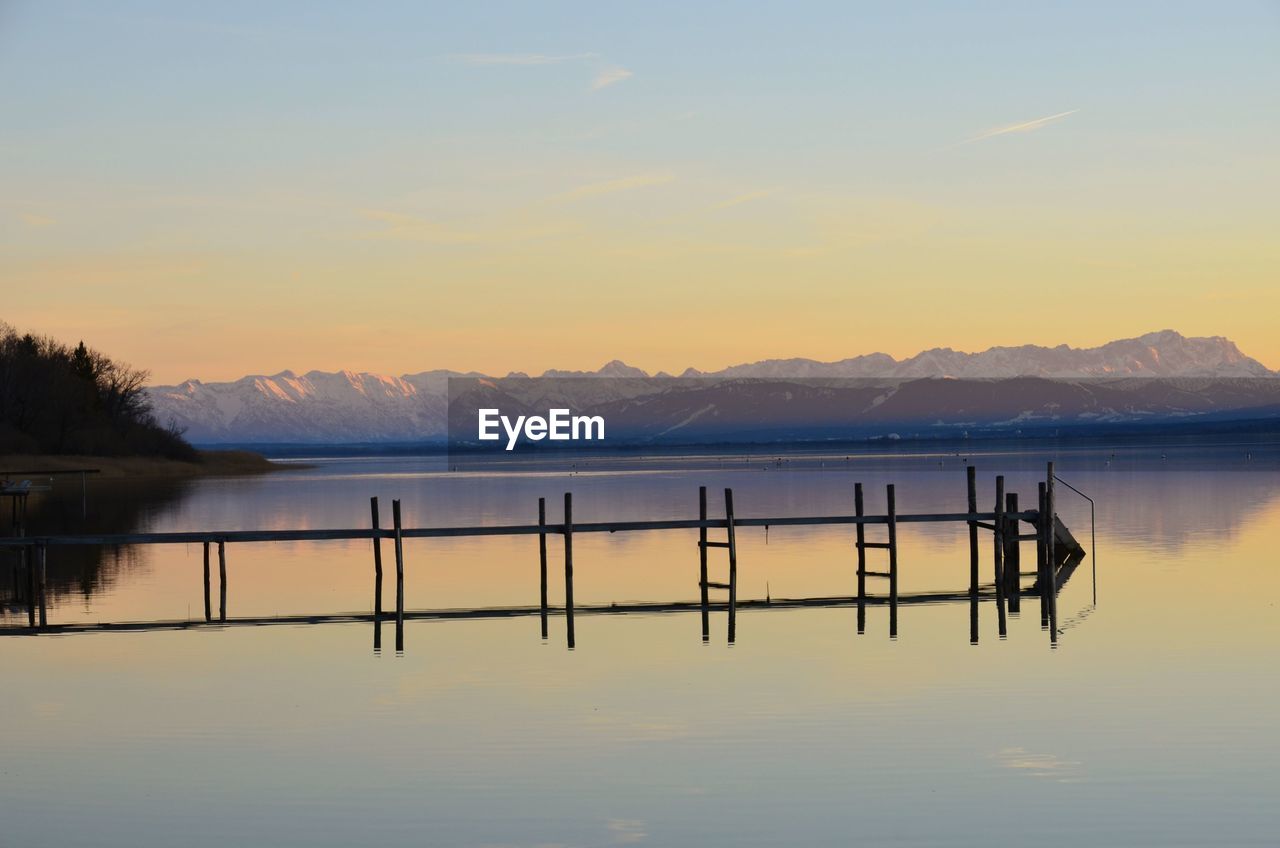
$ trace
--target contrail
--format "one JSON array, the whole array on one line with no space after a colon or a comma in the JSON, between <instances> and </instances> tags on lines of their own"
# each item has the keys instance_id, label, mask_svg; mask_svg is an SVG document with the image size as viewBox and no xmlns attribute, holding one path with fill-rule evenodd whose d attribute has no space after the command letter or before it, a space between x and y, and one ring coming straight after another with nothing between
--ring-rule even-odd
<instances>
[{"instance_id":1,"label":"contrail","mask_svg":"<svg viewBox=\"0 0 1280 848\"><path fill-rule=\"evenodd\" d=\"M1027 121L994 128L965 141L965 144L1005 134L1029 132L1039 129L1053 122L1081 111L1078 109L1071 110Z\"/></svg>"}]
</instances>

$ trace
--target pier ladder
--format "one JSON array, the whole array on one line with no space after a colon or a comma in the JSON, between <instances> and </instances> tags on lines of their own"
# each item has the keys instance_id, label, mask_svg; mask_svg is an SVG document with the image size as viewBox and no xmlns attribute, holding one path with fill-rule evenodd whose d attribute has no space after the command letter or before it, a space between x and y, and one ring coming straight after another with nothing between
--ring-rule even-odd
<instances>
[{"instance_id":1,"label":"pier ladder","mask_svg":"<svg viewBox=\"0 0 1280 848\"><path fill-rule=\"evenodd\" d=\"M878 521L867 517L865 512L862 483L855 483L854 493L856 525L857 577L857 633L865 633L866 577L882 578L889 580L890 636L897 637L898 574L895 488L892 483L886 486L886 514L882 520L887 525L887 540L882 542L866 541L866 524ZM868 571L866 565L866 552L868 548L888 550L888 571Z\"/></svg>"},{"instance_id":2,"label":"pier ladder","mask_svg":"<svg viewBox=\"0 0 1280 848\"><path fill-rule=\"evenodd\" d=\"M737 566L736 538L732 488L725 488L726 541L708 541L707 490L704 485L699 490L699 548L700 574L699 581L703 642L709 641L709 590L714 589L728 591L728 643L734 643L736 635ZM728 552L728 583L713 582L708 579L708 548L725 548Z\"/></svg>"}]
</instances>

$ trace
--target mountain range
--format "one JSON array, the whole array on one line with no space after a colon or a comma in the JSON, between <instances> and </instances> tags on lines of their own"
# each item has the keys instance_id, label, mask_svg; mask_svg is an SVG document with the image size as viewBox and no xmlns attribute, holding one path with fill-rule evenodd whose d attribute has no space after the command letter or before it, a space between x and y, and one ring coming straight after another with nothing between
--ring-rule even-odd
<instances>
[{"instance_id":1,"label":"mountain range","mask_svg":"<svg viewBox=\"0 0 1280 848\"><path fill-rule=\"evenodd\" d=\"M147 389L153 410L160 422L174 422L194 443L325 443L441 440L448 430L450 378L473 391L491 391L510 408L546 409L553 401L579 411L606 410L632 438L715 438L730 431L762 438L868 436L892 427L937 431L941 428L1054 425L1260 416L1280 408L1280 377L1224 337L1192 338L1167 330L1084 349L1040 346L996 347L972 354L939 347L900 361L878 352L827 363L800 358L765 360L709 372L688 369L678 376L651 374L616 360L593 372L549 370L537 381L518 371L498 378L476 372L438 370L395 376L349 371L255 375L228 382L190 381ZM796 384L783 402L778 382Z\"/></svg>"}]
</instances>

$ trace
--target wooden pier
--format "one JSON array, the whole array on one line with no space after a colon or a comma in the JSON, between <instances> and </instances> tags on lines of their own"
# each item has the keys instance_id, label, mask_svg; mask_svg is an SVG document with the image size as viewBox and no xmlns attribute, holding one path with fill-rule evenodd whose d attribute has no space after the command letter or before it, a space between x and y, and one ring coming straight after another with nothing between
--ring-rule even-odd
<instances>
[{"instance_id":1,"label":"wooden pier","mask_svg":"<svg viewBox=\"0 0 1280 848\"><path fill-rule=\"evenodd\" d=\"M378 499L372 497L370 527L345 529L210 531L42 536L14 535L0 539L0 548L18 549L26 572L28 627L0 628L0 635L99 630L170 629L193 626L344 621L374 621L376 649L381 643L383 565L381 541L393 541L396 573L395 638L397 652L403 650L405 620L428 618L482 618L539 615L542 637L547 639L549 615L564 615L567 647L575 647L574 614L701 612L702 641L710 640L710 612L727 612L727 641L735 641L738 607L856 606L858 634L865 631L867 605L889 606L889 637L897 637L899 604L970 602L970 641L977 643L978 604L984 600L996 602L1000 636L1007 634L1006 606L1016 614L1023 596L1039 596L1042 624L1055 644L1058 636L1056 596L1085 553L1056 515L1053 462L1048 464L1045 480L1039 484L1037 510L1019 510L1017 493L1004 492L1004 477L996 477L994 509L979 511L975 468L967 468L967 510L954 513L898 514L894 484L886 486L886 513L866 515L862 483L854 483L851 513L820 516L741 517L736 515L732 488L724 489L724 518L709 518L706 486L699 489L697 519L574 523L572 493L565 493L561 523L547 523L545 498L537 502L537 524L411 528L403 526L399 500L392 502L392 528L381 528ZM79 545L113 546L199 543L203 548L204 622L155 622L50 625L47 620L46 563L50 548ZM227 618L227 545L255 542L319 542L335 540L370 540L373 550L374 601L372 614L302 615L262 619ZM457 610L405 610L404 539L522 535L538 536L540 591L539 606ZM574 534L661 531L698 530L698 602L574 606ZM741 601L737 593L738 557L736 529L745 527L826 526L852 526L856 559L856 594L851 596ZM969 579L967 591L899 594L898 525L946 522L967 524L969 536ZM547 535L561 535L564 549L564 605L552 608L548 595ZM993 534L992 580L987 590L980 579L980 531ZM1035 583L1025 588L1020 564L1021 542L1036 543ZM211 546L218 550L219 604L215 621L211 600ZM710 551L726 550L726 580L710 580ZM887 592L878 596L867 592L868 578L887 579ZM868 569L868 553L883 551L887 562L882 570ZM883 525L884 541L868 539L869 531ZM727 597L713 602L710 591L726 592ZM724 531L723 540L709 538L710 531Z\"/></svg>"}]
</instances>

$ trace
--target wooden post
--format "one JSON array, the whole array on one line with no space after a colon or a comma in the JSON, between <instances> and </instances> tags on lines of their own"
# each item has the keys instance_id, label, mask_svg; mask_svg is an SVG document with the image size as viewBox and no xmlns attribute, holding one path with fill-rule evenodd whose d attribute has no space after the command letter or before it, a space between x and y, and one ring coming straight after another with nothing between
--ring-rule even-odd
<instances>
[{"instance_id":1,"label":"wooden post","mask_svg":"<svg viewBox=\"0 0 1280 848\"><path fill-rule=\"evenodd\" d=\"M857 555L857 633L862 635L865 631L866 591L866 568L865 527L860 521L856 526L855 534ZM865 515L862 483L856 481L854 488L854 496L855 516L861 518Z\"/></svg>"},{"instance_id":2,"label":"wooden post","mask_svg":"<svg viewBox=\"0 0 1280 848\"><path fill-rule=\"evenodd\" d=\"M1041 481L1038 485L1038 507L1036 523L1037 565L1037 578L1036 585L1039 595L1042 627L1048 627L1048 605L1046 591L1047 584L1045 559L1046 553L1045 525L1046 501L1046 485Z\"/></svg>"},{"instance_id":3,"label":"wooden post","mask_svg":"<svg viewBox=\"0 0 1280 848\"><path fill-rule=\"evenodd\" d=\"M404 649L404 635L403 631L405 602L404 593L404 568L401 505L399 499L393 499L394 550L396 563L396 649L397 653L402 653Z\"/></svg>"},{"instance_id":4,"label":"wooden post","mask_svg":"<svg viewBox=\"0 0 1280 848\"><path fill-rule=\"evenodd\" d=\"M16 555L11 563L11 580L13 585L14 597L15 603L21 600L20 578L18 562L20 561L21 554L20 550L14 552ZM16 536L16 498L10 498L11 506L11 533Z\"/></svg>"},{"instance_id":5,"label":"wooden post","mask_svg":"<svg viewBox=\"0 0 1280 848\"><path fill-rule=\"evenodd\" d=\"M1051 643L1057 643L1057 618L1056 553L1055 549L1056 533L1055 476L1054 463L1050 460L1047 465L1046 488L1046 568L1050 635Z\"/></svg>"},{"instance_id":6,"label":"wooden post","mask_svg":"<svg viewBox=\"0 0 1280 848\"><path fill-rule=\"evenodd\" d=\"M995 504L993 560L994 566L994 579L998 619L998 632L1000 637L1007 636L1007 622L1005 610L1005 581L1004 570L1005 520L1004 510L1005 498L1003 475L996 475L996 504Z\"/></svg>"},{"instance_id":7,"label":"wooden post","mask_svg":"<svg viewBox=\"0 0 1280 848\"><path fill-rule=\"evenodd\" d=\"M568 648L573 649L575 645L573 580L573 541L572 494L567 491L564 496L564 551L566 627Z\"/></svg>"},{"instance_id":8,"label":"wooden post","mask_svg":"<svg viewBox=\"0 0 1280 848\"><path fill-rule=\"evenodd\" d=\"M1010 613L1019 613L1021 592L1020 557L1020 542L1018 537L1021 532L1021 521L1015 518L1007 520L1006 552L1005 561L1006 593ZM1016 514L1019 510L1017 493L1007 493L1006 498L1006 512Z\"/></svg>"},{"instance_id":9,"label":"wooden post","mask_svg":"<svg viewBox=\"0 0 1280 848\"><path fill-rule=\"evenodd\" d=\"M374 613L376 618L382 615L383 571L381 551L381 537L375 532L372 539L372 544L375 574ZM372 496L370 500L371 516L371 526L374 531L380 530L379 501L377 496Z\"/></svg>"},{"instance_id":10,"label":"wooden post","mask_svg":"<svg viewBox=\"0 0 1280 848\"><path fill-rule=\"evenodd\" d=\"M728 621L728 641L731 645L736 640L737 565L736 544L736 536L734 518L733 495L731 488L725 488L725 503L729 560L729 598Z\"/></svg>"},{"instance_id":11,"label":"wooden post","mask_svg":"<svg viewBox=\"0 0 1280 848\"><path fill-rule=\"evenodd\" d=\"M970 606L970 644L977 644L979 640L978 626L979 622L978 597L979 585L979 561L978 530L976 522L972 517L968 522L970 558L970 580L969 584ZM967 511L971 516L977 512L976 467L969 464L966 468L967 484Z\"/></svg>"},{"instance_id":12,"label":"wooden post","mask_svg":"<svg viewBox=\"0 0 1280 848\"><path fill-rule=\"evenodd\" d=\"M39 544L36 549L36 567L38 575L39 627L43 629L47 626L47 576L46 571L47 545Z\"/></svg>"},{"instance_id":13,"label":"wooden post","mask_svg":"<svg viewBox=\"0 0 1280 848\"><path fill-rule=\"evenodd\" d=\"M227 576L226 565L225 542L219 539L218 544L219 572L220 586L220 596L219 621L226 621L227 601Z\"/></svg>"},{"instance_id":14,"label":"wooden post","mask_svg":"<svg viewBox=\"0 0 1280 848\"><path fill-rule=\"evenodd\" d=\"M23 546L20 550L20 559L25 574L28 611L28 623L31 628L36 628L36 587L35 568L33 552L29 547ZM27 496L25 494L14 500L19 514L17 532L18 537L25 537L26 500Z\"/></svg>"},{"instance_id":15,"label":"wooden post","mask_svg":"<svg viewBox=\"0 0 1280 848\"><path fill-rule=\"evenodd\" d=\"M976 520L971 518L968 523L969 533L970 561L970 594L976 596L978 591L979 575L979 565L978 529ZM967 468L967 497L968 511L971 515L977 512L976 467L970 464Z\"/></svg>"},{"instance_id":16,"label":"wooden post","mask_svg":"<svg viewBox=\"0 0 1280 848\"><path fill-rule=\"evenodd\" d=\"M372 547L375 571L373 634L373 647L375 655L380 655L382 646L382 624L383 574L381 547L381 537L375 532L372 537ZM375 531L380 530L379 500L377 496L371 496L370 500L371 516L371 528Z\"/></svg>"},{"instance_id":17,"label":"wooden post","mask_svg":"<svg viewBox=\"0 0 1280 848\"><path fill-rule=\"evenodd\" d=\"M898 579L898 574L895 487L892 483L886 486L888 539L890 594L890 638L897 638Z\"/></svg>"},{"instance_id":18,"label":"wooden post","mask_svg":"<svg viewBox=\"0 0 1280 848\"><path fill-rule=\"evenodd\" d=\"M12 574L15 602L20 603L23 599L23 586L26 579L24 570L25 556L24 549L19 548L14 551L12 567ZM12 497L10 501L11 505L11 534L16 537L23 535L18 523L18 497Z\"/></svg>"},{"instance_id":19,"label":"wooden post","mask_svg":"<svg viewBox=\"0 0 1280 848\"><path fill-rule=\"evenodd\" d=\"M538 503L539 545L540 569L540 608L541 638L545 640L548 638L548 580L546 534L546 505L544 497L539 497Z\"/></svg>"},{"instance_id":20,"label":"wooden post","mask_svg":"<svg viewBox=\"0 0 1280 848\"><path fill-rule=\"evenodd\" d=\"M36 581L33 551L24 546L21 550L21 557L25 572L27 587L28 623L31 628L36 627Z\"/></svg>"},{"instance_id":21,"label":"wooden post","mask_svg":"<svg viewBox=\"0 0 1280 848\"><path fill-rule=\"evenodd\" d=\"M699 529L699 574L701 621L701 636L704 643L709 642L710 631L709 622L708 552L707 548L708 532L706 525L707 517L707 486L699 486L699 519L702 524Z\"/></svg>"},{"instance_id":22,"label":"wooden post","mask_svg":"<svg viewBox=\"0 0 1280 848\"><path fill-rule=\"evenodd\" d=\"M204 601L204 613L206 622L212 621L211 600L210 550L210 543L206 540L203 544L203 579Z\"/></svg>"}]
</instances>

